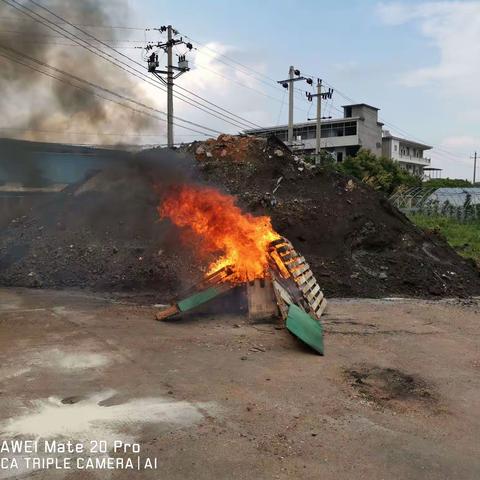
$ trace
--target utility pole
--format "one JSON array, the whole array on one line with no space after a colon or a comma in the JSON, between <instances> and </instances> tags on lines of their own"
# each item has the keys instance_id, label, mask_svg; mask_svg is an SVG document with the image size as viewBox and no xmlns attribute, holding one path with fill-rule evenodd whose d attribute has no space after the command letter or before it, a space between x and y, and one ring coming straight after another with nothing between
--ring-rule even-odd
<instances>
[{"instance_id":1,"label":"utility pole","mask_svg":"<svg viewBox=\"0 0 480 480\"><path fill-rule=\"evenodd\" d=\"M473 184L475 187L476 179L477 161L477 153L475 150L473 158L474 162L473 173Z\"/></svg>"},{"instance_id":2,"label":"utility pole","mask_svg":"<svg viewBox=\"0 0 480 480\"><path fill-rule=\"evenodd\" d=\"M318 164L320 159L321 143L321 119L322 121L321 112L321 100L323 99L332 98L333 93L333 89L329 88L327 92L322 92L322 80L317 78L317 94L312 94L307 92L307 98L310 102L315 97L317 98L316 119L316 142L315 151L316 161Z\"/></svg>"},{"instance_id":3,"label":"utility pole","mask_svg":"<svg viewBox=\"0 0 480 480\"><path fill-rule=\"evenodd\" d=\"M173 128L173 67L173 57L172 34L173 34L171 25L168 25L167 29L168 33L167 50L167 143L169 148L172 148L174 143Z\"/></svg>"},{"instance_id":4,"label":"utility pole","mask_svg":"<svg viewBox=\"0 0 480 480\"><path fill-rule=\"evenodd\" d=\"M289 103L288 126L288 133L287 140L290 145L293 143L293 135L294 113L294 82L302 80L306 80L309 85L313 83L311 79L306 77L300 76L300 71L294 68L294 66L290 66L289 71L289 78L285 80L278 81L277 83L281 84L285 88L289 89Z\"/></svg>"},{"instance_id":5,"label":"utility pole","mask_svg":"<svg viewBox=\"0 0 480 480\"><path fill-rule=\"evenodd\" d=\"M295 77L294 76L295 72L294 71L294 67L290 65L289 72L289 106L288 129L288 141L291 142L293 141L293 134L294 112L294 89L293 82Z\"/></svg>"},{"instance_id":6,"label":"utility pole","mask_svg":"<svg viewBox=\"0 0 480 480\"><path fill-rule=\"evenodd\" d=\"M167 42L154 44L149 44L144 48L148 51L156 48L157 50L151 53L148 57L148 71L162 81L167 86L167 144L169 148L173 148L174 144L173 119L173 92L174 80L184 73L189 71L188 61L186 60L185 55L178 55L178 66L173 66L173 47L176 45L184 44L188 50L192 50L193 46L190 42L185 42L182 37L176 38L179 32L170 25L154 29L162 33L167 32ZM158 54L158 49L162 49L167 55L167 61L166 70L158 70L159 65ZM166 75L166 79L162 76Z\"/></svg>"},{"instance_id":7,"label":"utility pole","mask_svg":"<svg viewBox=\"0 0 480 480\"><path fill-rule=\"evenodd\" d=\"M316 116L317 114L316 135L316 143L315 154L317 159L319 158L321 145L321 92L322 80L317 78L317 109Z\"/></svg>"}]
</instances>

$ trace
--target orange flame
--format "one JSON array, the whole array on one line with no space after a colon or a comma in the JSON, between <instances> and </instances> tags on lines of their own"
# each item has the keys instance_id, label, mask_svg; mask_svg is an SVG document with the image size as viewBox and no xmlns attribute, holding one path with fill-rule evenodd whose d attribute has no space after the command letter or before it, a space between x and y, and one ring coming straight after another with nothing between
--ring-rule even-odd
<instances>
[{"instance_id":1,"label":"orange flame","mask_svg":"<svg viewBox=\"0 0 480 480\"><path fill-rule=\"evenodd\" d=\"M224 194L213 188L181 185L172 189L158 209L161 218L168 218L176 225L184 230L185 234L195 234L195 244L200 254L209 254L218 252L221 256L218 260L210 264L208 274L212 273L223 267L230 265L234 267L234 277L228 279L240 282L257 278L263 278L268 264L268 244L281 237L274 231L269 217L263 216L256 217L248 213L243 213L235 203L233 196Z\"/></svg>"}]
</instances>

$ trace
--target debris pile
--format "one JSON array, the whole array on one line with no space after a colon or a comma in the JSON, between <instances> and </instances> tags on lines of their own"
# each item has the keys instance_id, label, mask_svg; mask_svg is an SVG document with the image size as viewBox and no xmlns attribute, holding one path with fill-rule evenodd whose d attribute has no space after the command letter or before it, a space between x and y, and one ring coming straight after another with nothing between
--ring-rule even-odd
<instances>
[{"instance_id":1,"label":"debris pile","mask_svg":"<svg viewBox=\"0 0 480 480\"><path fill-rule=\"evenodd\" d=\"M273 156L282 157L287 154L288 148L281 142L276 142L272 139L268 140L260 137L238 136L223 134L216 139L209 139L203 142L194 142L189 146L188 151L195 154L196 159L201 162L210 160L225 161L236 163L256 162L258 159L266 156L271 158Z\"/></svg>"},{"instance_id":2,"label":"debris pile","mask_svg":"<svg viewBox=\"0 0 480 480\"><path fill-rule=\"evenodd\" d=\"M138 156L128 165L111 167L79 184L72 185L46 203L33 207L8 223L0 234L0 284L12 286L65 287L84 287L114 291L154 292L159 302L170 298L206 275L206 265L197 258L187 244L179 241L178 231L170 222L160 220L157 210L160 194L157 182L202 182L234 195L239 206L248 213L270 216L274 230L289 239L296 250L301 251L327 296L357 296L372 297L396 295L430 296L464 296L480 294L480 273L473 263L458 256L443 239L432 233L424 233L392 206L384 196L352 178L315 168L295 156L278 140L222 135L218 139L193 143L169 158L171 166L188 162L190 175L186 180L184 173L167 174L164 161L156 165L156 159L165 155L165 149L150 150L148 167L138 168Z\"/></svg>"}]
</instances>

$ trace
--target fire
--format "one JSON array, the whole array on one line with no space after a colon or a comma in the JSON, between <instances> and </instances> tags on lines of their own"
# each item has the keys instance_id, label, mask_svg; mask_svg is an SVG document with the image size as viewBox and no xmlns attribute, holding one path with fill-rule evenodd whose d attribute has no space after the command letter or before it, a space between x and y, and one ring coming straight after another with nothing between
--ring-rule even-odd
<instances>
[{"instance_id":1,"label":"fire","mask_svg":"<svg viewBox=\"0 0 480 480\"><path fill-rule=\"evenodd\" d=\"M161 218L168 218L177 226L183 229L185 235L195 235L195 245L200 254L210 254L217 253L221 255L219 259L209 265L208 274L212 273L223 267L230 265L234 267L234 280L239 282L264 277L268 262L268 247L270 242L280 238L272 227L270 218L266 216L257 217L241 211L232 196L224 194L213 188L180 185L171 189L167 196L158 209Z\"/></svg>"}]
</instances>

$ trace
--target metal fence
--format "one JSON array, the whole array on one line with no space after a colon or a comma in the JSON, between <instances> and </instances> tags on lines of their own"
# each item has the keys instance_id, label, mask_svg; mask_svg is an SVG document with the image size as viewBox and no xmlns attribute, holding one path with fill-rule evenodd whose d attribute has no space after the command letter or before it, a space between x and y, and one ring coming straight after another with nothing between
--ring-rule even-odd
<instances>
[{"instance_id":1,"label":"metal fence","mask_svg":"<svg viewBox=\"0 0 480 480\"><path fill-rule=\"evenodd\" d=\"M411 188L399 188L390 198L391 203L405 213L413 214L417 213L429 216L441 216L453 218L461 222L466 222L480 220L480 188L440 188L415 187Z\"/></svg>"}]
</instances>

